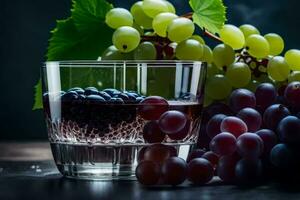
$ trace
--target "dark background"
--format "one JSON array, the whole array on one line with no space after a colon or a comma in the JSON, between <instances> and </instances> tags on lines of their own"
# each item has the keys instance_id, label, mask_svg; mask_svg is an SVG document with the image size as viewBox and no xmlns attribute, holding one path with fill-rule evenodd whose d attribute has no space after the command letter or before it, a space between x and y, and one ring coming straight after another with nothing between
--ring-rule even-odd
<instances>
[{"instance_id":1,"label":"dark background","mask_svg":"<svg viewBox=\"0 0 300 200\"><path fill-rule=\"evenodd\" d=\"M39 69L45 59L44 55L47 47L47 41L50 35L49 31L55 27L56 19L61 19L68 16L71 4L71 0L0 0L0 92L0 140L15 140L46 139L47 136L42 111L32 111L33 97L33 87L39 77ZM278 33L284 37L287 49L300 47L299 32L300 34L300 17L299 8L300 4L299 0L234 0L236 1L225 0L228 10L228 22L237 25L248 23L255 25L264 33L273 32ZM188 11L188 0L172 0L181 13ZM110 0L117 6L128 7L135 0Z\"/></svg>"}]
</instances>

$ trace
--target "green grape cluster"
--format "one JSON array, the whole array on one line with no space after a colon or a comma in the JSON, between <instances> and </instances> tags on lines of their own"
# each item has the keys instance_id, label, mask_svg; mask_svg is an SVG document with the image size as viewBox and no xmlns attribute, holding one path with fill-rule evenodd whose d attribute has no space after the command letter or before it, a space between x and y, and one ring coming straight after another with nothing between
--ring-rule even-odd
<instances>
[{"instance_id":1,"label":"green grape cluster","mask_svg":"<svg viewBox=\"0 0 300 200\"><path fill-rule=\"evenodd\" d=\"M195 34L195 24L190 18L177 15L175 7L169 2L165 0L143 0L133 4L129 10L122 8L113 8L107 13L105 21L107 25L115 30L115 31L112 37L112 45L101 55L101 60L120 60L126 58L126 59L145 60L168 59L191 60L203 61L210 63L213 61L213 53L210 47L206 45L204 39L199 35Z\"/></svg>"},{"instance_id":2,"label":"green grape cluster","mask_svg":"<svg viewBox=\"0 0 300 200\"><path fill-rule=\"evenodd\" d=\"M102 60L151 60L172 59L198 61L207 62L206 104L216 101L225 101L233 89L238 88L247 88L251 90L255 90L257 85L263 82L272 82L279 87L283 84L294 81L300 81L300 50L295 49L287 50L284 55L285 44L283 39L279 34L273 33L262 34L255 26L249 24L245 24L238 27L231 24L225 24L220 30L217 35L207 34L206 30L200 30L203 34L199 34L191 15L186 15L180 16L176 14L176 9L171 3L166 0L142 0L133 4L129 10L122 8L113 8L106 15L105 21L107 25L115 30L112 39L112 46L108 47L101 57ZM207 46L204 35L217 40L220 43L213 47Z\"/></svg>"}]
</instances>

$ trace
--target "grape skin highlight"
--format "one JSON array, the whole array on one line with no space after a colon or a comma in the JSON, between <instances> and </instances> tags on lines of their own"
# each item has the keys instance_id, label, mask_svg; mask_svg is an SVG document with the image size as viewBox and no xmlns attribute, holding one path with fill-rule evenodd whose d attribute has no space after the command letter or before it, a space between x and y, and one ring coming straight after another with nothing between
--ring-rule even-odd
<instances>
[{"instance_id":1,"label":"grape skin highlight","mask_svg":"<svg viewBox=\"0 0 300 200\"><path fill-rule=\"evenodd\" d=\"M235 26L228 24L226 24L220 31L220 37L224 43L230 46L235 50L243 48L245 43L245 38L243 33L240 29Z\"/></svg>"},{"instance_id":2,"label":"grape skin highlight","mask_svg":"<svg viewBox=\"0 0 300 200\"><path fill-rule=\"evenodd\" d=\"M195 26L193 22L189 19L182 17L180 17L173 20L168 27L167 34L168 32L168 37L171 41L175 42L179 42L178 43L185 40L189 38L193 35L195 28Z\"/></svg>"},{"instance_id":3,"label":"grape skin highlight","mask_svg":"<svg viewBox=\"0 0 300 200\"><path fill-rule=\"evenodd\" d=\"M116 47L116 48L122 52L130 52L134 50L134 49L138 47L141 38L139 32L135 29L131 27L127 26L124 26L119 28L114 32L112 39L113 43Z\"/></svg>"},{"instance_id":4,"label":"grape skin highlight","mask_svg":"<svg viewBox=\"0 0 300 200\"><path fill-rule=\"evenodd\" d=\"M132 26L133 24L133 17L129 11L123 8L113 8L106 14L106 18L105 21L108 26L114 29L116 29L122 26Z\"/></svg>"}]
</instances>

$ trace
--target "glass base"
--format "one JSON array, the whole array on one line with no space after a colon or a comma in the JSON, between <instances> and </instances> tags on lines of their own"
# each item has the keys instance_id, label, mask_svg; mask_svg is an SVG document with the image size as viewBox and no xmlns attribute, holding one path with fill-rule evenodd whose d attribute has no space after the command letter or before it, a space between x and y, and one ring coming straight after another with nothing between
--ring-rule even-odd
<instances>
[{"instance_id":1,"label":"glass base","mask_svg":"<svg viewBox=\"0 0 300 200\"><path fill-rule=\"evenodd\" d=\"M135 169L137 165L138 151L147 145L143 145L139 144L135 145L123 145L119 146L115 145L97 145L60 143L51 143L51 147L56 165L61 174L66 177L76 179L99 180L135 180ZM169 144L177 148L178 156L186 160L189 152L194 144Z\"/></svg>"}]
</instances>

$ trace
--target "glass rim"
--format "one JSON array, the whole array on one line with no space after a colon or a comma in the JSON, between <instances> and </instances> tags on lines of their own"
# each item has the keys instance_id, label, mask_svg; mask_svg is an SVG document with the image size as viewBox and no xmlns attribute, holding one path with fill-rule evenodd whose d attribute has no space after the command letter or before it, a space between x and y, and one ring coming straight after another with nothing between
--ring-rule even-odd
<instances>
[{"instance_id":1,"label":"glass rim","mask_svg":"<svg viewBox=\"0 0 300 200\"><path fill-rule=\"evenodd\" d=\"M109 67L113 67L115 65L116 65L120 66L129 65L128 67L130 67L130 65L135 65L140 64L142 67L144 63L145 64L159 65L161 64L166 65L170 67L176 67L176 64L189 65L200 64L198 65L208 64L205 62L193 60L63 60L59 61L47 61L43 62L43 66L41 67L46 68L49 64L50 66L57 65L61 67L74 67L78 66L79 67L83 67L86 65L90 65L102 67L101 66L113 65ZM90 67L92 66L87 66Z\"/></svg>"}]
</instances>

